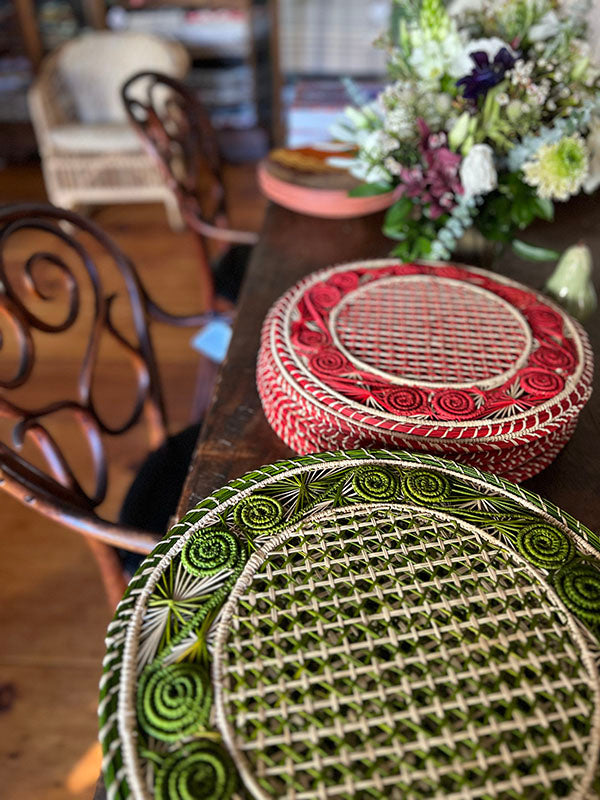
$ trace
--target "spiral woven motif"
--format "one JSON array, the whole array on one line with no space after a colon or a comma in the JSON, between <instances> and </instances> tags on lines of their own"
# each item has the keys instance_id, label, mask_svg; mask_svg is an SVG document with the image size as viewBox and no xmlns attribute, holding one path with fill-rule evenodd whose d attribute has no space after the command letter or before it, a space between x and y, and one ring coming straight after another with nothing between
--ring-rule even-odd
<instances>
[{"instance_id":1,"label":"spiral woven motif","mask_svg":"<svg viewBox=\"0 0 600 800\"><path fill-rule=\"evenodd\" d=\"M595 657L600 639L600 538L550 503L495 476L423 453L359 450L317 454L265 466L225 485L188 512L156 547L133 578L107 634L99 709L104 782L112 799L194 800L352 798L429 800L433 797L483 798L488 793L541 800L593 797L600 760L600 677ZM231 560L228 545L241 548L240 561ZM223 566L215 573L215 548Z\"/></svg>"},{"instance_id":2,"label":"spiral woven motif","mask_svg":"<svg viewBox=\"0 0 600 800\"><path fill-rule=\"evenodd\" d=\"M260 533L271 530L282 523L284 516L283 506L277 499L259 494L255 494L245 498L238 503L234 510L234 521L240 526L253 533Z\"/></svg>"},{"instance_id":3,"label":"spiral woven motif","mask_svg":"<svg viewBox=\"0 0 600 800\"><path fill-rule=\"evenodd\" d=\"M574 547L570 538L564 533L555 527L544 523L536 523L522 529L518 535L517 546L522 555L535 566L549 570L555 570L561 568L573 557Z\"/></svg>"},{"instance_id":4,"label":"spiral woven motif","mask_svg":"<svg viewBox=\"0 0 600 800\"><path fill-rule=\"evenodd\" d=\"M211 576L223 570L234 570L246 560L247 551L245 543L231 531L223 528L201 530L187 542L182 552L182 562L189 573L198 576Z\"/></svg>"},{"instance_id":5,"label":"spiral woven motif","mask_svg":"<svg viewBox=\"0 0 600 800\"><path fill-rule=\"evenodd\" d=\"M217 743L207 740L187 744L179 750L166 758L158 772L155 784L155 800L229 800L236 788L237 780L235 768L227 752Z\"/></svg>"},{"instance_id":6,"label":"spiral woven motif","mask_svg":"<svg viewBox=\"0 0 600 800\"><path fill-rule=\"evenodd\" d=\"M329 279L329 283L335 286L344 292L352 291L358 287L359 283L358 273L349 271L336 274Z\"/></svg>"},{"instance_id":7,"label":"spiral woven motif","mask_svg":"<svg viewBox=\"0 0 600 800\"><path fill-rule=\"evenodd\" d=\"M404 415L414 413L419 411L424 411L426 407L426 396L421 390L415 387L391 387L391 388L377 392L376 397L388 410Z\"/></svg>"},{"instance_id":8,"label":"spiral woven motif","mask_svg":"<svg viewBox=\"0 0 600 800\"><path fill-rule=\"evenodd\" d=\"M548 307L540 305L533 305L526 312L528 318L531 325L534 329L542 334L560 334L563 326L562 320L559 314L554 310Z\"/></svg>"},{"instance_id":9,"label":"spiral woven motif","mask_svg":"<svg viewBox=\"0 0 600 800\"><path fill-rule=\"evenodd\" d=\"M532 304L532 295L529 290L522 288L518 288L511 286L499 286L497 290L498 295L508 301L514 306L525 312Z\"/></svg>"},{"instance_id":10,"label":"spiral woven motif","mask_svg":"<svg viewBox=\"0 0 600 800\"><path fill-rule=\"evenodd\" d=\"M145 669L139 680L137 695L137 714L140 727L147 733L163 741L174 741L194 733L208 722L212 699L212 690L209 676L204 668L198 664L185 662L164 666L151 666Z\"/></svg>"},{"instance_id":11,"label":"spiral woven motif","mask_svg":"<svg viewBox=\"0 0 600 800\"><path fill-rule=\"evenodd\" d=\"M549 370L545 370L540 368L533 367L521 372L520 377L520 385L523 390L539 397L551 397L557 394L564 386L564 379L556 373Z\"/></svg>"},{"instance_id":12,"label":"spiral woven motif","mask_svg":"<svg viewBox=\"0 0 600 800\"><path fill-rule=\"evenodd\" d=\"M365 499L373 501L391 501L398 497L400 483L398 473L392 469L381 467L364 467L356 470L353 479L352 484L356 492Z\"/></svg>"},{"instance_id":13,"label":"spiral woven motif","mask_svg":"<svg viewBox=\"0 0 600 800\"><path fill-rule=\"evenodd\" d=\"M575 615L588 622L594 624L600 623L600 570L595 562L579 560L573 560L554 575L554 585L557 592L564 603Z\"/></svg>"},{"instance_id":14,"label":"spiral woven motif","mask_svg":"<svg viewBox=\"0 0 600 800\"><path fill-rule=\"evenodd\" d=\"M576 362L574 355L569 350L546 344L543 344L531 354L531 361L547 369L560 369L569 372L574 369Z\"/></svg>"},{"instance_id":15,"label":"spiral woven motif","mask_svg":"<svg viewBox=\"0 0 600 800\"><path fill-rule=\"evenodd\" d=\"M436 416L442 419L468 419L474 417L477 412L477 407L471 394L463 390L450 389L436 392L433 396L431 402L432 408Z\"/></svg>"},{"instance_id":16,"label":"spiral woven motif","mask_svg":"<svg viewBox=\"0 0 600 800\"><path fill-rule=\"evenodd\" d=\"M317 374L326 376L348 371L352 369L352 365L347 360L344 356L337 351L332 349L322 349L311 357L309 361L310 369Z\"/></svg>"},{"instance_id":17,"label":"spiral woven motif","mask_svg":"<svg viewBox=\"0 0 600 800\"><path fill-rule=\"evenodd\" d=\"M292 339L296 345L301 349L310 351L318 349L326 345L329 341L328 336L321 330L316 330L301 324L296 326L292 333Z\"/></svg>"},{"instance_id":18,"label":"spiral woven motif","mask_svg":"<svg viewBox=\"0 0 600 800\"><path fill-rule=\"evenodd\" d=\"M329 309L335 306L339 301L341 297L341 293L339 288L325 284L318 284L312 288L309 294L310 299L312 302L318 309L323 310Z\"/></svg>"},{"instance_id":19,"label":"spiral woven motif","mask_svg":"<svg viewBox=\"0 0 600 800\"><path fill-rule=\"evenodd\" d=\"M451 493L451 485L449 480L441 474L424 469L418 469L405 474L402 479L402 490L404 494L408 499L420 504L436 504L445 502L449 497Z\"/></svg>"}]
</instances>

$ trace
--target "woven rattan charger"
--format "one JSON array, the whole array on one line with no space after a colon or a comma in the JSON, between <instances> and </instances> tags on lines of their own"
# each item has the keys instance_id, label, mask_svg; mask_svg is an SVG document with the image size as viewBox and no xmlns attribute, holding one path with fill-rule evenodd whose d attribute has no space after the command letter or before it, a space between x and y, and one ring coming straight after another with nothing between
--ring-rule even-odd
<instances>
[{"instance_id":1,"label":"woven rattan charger","mask_svg":"<svg viewBox=\"0 0 600 800\"><path fill-rule=\"evenodd\" d=\"M591 393L593 358L587 335L575 321L541 294L504 277L462 265L435 263L406 264L388 259L344 264L313 273L291 288L272 306L263 326L256 381L265 414L272 428L289 447L301 454L336 448L390 446L428 452L453 458L519 482L547 467L570 438L580 412Z\"/></svg>"},{"instance_id":2,"label":"woven rattan charger","mask_svg":"<svg viewBox=\"0 0 600 800\"><path fill-rule=\"evenodd\" d=\"M597 774L600 739L598 640L600 617L600 543L594 534L552 505L506 481L429 455L361 450L308 456L264 467L226 485L189 512L139 568L109 628L99 706L105 778L109 798L218 799L250 797L301 800L317 798L588 798L598 796Z\"/></svg>"}]
</instances>

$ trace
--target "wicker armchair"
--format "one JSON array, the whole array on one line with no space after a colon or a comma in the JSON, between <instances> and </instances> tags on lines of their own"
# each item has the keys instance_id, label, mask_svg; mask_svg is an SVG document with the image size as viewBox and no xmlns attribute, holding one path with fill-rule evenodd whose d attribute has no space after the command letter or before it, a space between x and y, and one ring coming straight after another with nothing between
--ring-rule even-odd
<instances>
[{"instance_id":1,"label":"wicker armchair","mask_svg":"<svg viewBox=\"0 0 600 800\"><path fill-rule=\"evenodd\" d=\"M38 142L48 197L55 206L72 209L81 204L103 204L141 202L164 202L171 226L178 228L182 224L176 200L153 161L141 145L128 123L120 98L120 86L129 76L143 68L159 69L170 75L183 78L189 65L188 54L182 45L145 34L101 31L85 34L63 45L46 58L29 96L30 113Z\"/></svg>"}]
</instances>

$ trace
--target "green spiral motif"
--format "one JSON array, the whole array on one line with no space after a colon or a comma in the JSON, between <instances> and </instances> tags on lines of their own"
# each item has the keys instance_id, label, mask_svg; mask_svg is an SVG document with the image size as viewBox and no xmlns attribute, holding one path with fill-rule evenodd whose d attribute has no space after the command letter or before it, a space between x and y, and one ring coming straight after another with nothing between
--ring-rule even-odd
<instances>
[{"instance_id":1,"label":"green spiral motif","mask_svg":"<svg viewBox=\"0 0 600 800\"><path fill-rule=\"evenodd\" d=\"M352 483L354 490L363 498L370 501L391 501L397 498L399 490L400 483L398 475L395 470L383 467L371 467L368 466L359 468L355 471Z\"/></svg>"},{"instance_id":2,"label":"green spiral motif","mask_svg":"<svg viewBox=\"0 0 600 800\"><path fill-rule=\"evenodd\" d=\"M450 496L451 492L451 485L449 480L442 474L425 469L416 469L404 474L402 481L402 490L407 499L411 500L419 504L436 504L445 502Z\"/></svg>"},{"instance_id":3,"label":"green spiral motif","mask_svg":"<svg viewBox=\"0 0 600 800\"><path fill-rule=\"evenodd\" d=\"M208 722L212 700L212 690L209 676L206 670L197 664L183 662L165 666L150 666L143 671L138 683L137 698L137 716L140 727L147 733L163 741L171 742L192 734Z\"/></svg>"},{"instance_id":4,"label":"green spiral motif","mask_svg":"<svg viewBox=\"0 0 600 800\"><path fill-rule=\"evenodd\" d=\"M283 520L284 512L282 504L276 498L258 494L249 496L238 502L234 509L233 515L236 523L243 528L257 534L275 529Z\"/></svg>"},{"instance_id":5,"label":"green spiral motif","mask_svg":"<svg viewBox=\"0 0 600 800\"><path fill-rule=\"evenodd\" d=\"M581 560L574 560L558 571L553 578L553 583L558 595L570 611L580 618L592 624L600 624L600 571L595 563Z\"/></svg>"},{"instance_id":6,"label":"green spiral motif","mask_svg":"<svg viewBox=\"0 0 600 800\"><path fill-rule=\"evenodd\" d=\"M247 549L244 541L231 531L224 528L199 530L192 535L183 548L181 556L182 562L186 570L193 575L202 577L213 575L224 570L234 570L246 561L247 555Z\"/></svg>"},{"instance_id":7,"label":"green spiral motif","mask_svg":"<svg viewBox=\"0 0 600 800\"><path fill-rule=\"evenodd\" d=\"M537 567L549 570L555 570L560 568L570 561L574 553L573 543L569 537L560 530L544 522L540 522L527 526L520 531L517 540L517 547L520 553L531 563Z\"/></svg>"},{"instance_id":8,"label":"green spiral motif","mask_svg":"<svg viewBox=\"0 0 600 800\"><path fill-rule=\"evenodd\" d=\"M202 740L185 745L166 758L157 773L154 790L155 800L229 800L235 790L237 783L237 772L231 759L225 750L218 743L208 740Z\"/></svg>"}]
</instances>

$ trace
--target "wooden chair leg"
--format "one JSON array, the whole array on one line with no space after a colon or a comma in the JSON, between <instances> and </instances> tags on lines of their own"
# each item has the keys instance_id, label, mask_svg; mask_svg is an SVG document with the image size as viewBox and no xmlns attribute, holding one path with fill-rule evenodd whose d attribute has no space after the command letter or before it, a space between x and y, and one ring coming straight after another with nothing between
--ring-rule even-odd
<instances>
[{"instance_id":1,"label":"wooden chair leg","mask_svg":"<svg viewBox=\"0 0 600 800\"><path fill-rule=\"evenodd\" d=\"M126 589L127 583L120 560L114 548L104 543L89 537L85 538L98 566L109 604L113 611L116 607Z\"/></svg>"}]
</instances>

